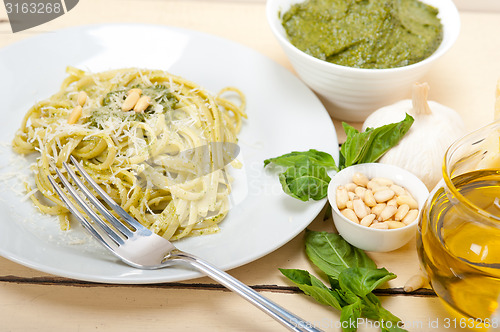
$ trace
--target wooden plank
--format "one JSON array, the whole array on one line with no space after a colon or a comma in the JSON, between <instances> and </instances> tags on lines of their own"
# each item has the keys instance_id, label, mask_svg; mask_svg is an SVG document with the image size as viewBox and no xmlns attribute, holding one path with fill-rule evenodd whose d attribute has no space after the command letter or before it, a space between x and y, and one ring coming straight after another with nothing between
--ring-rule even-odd
<instances>
[{"instance_id":1,"label":"wooden plank","mask_svg":"<svg viewBox=\"0 0 500 332\"><path fill-rule=\"evenodd\" d=\"M99 286L95 287L54 285L48 286L41 285L8 283L2 282L0 286L0 319L2 331L24 331L28 330L45 331L88 331L98 329L109 331L133 331L140 327L149 331L172 330L188 330L203 327L203 331L219 331L223 329L234 331L275 331L280 327L275 321L231 292L223 292L219 290L162 288L142 286L134 287L121 286L117 287ZM447 315L435 297L401 296L381 297L383 305L401 318L408 325L413 326L412 331L427 331L428 320L440 319L442 324ZM327 331L338 331L339 312L315 302L303 295L271 292L265 291L264 295ZM373 322L362 320L359 331L375 331L379 329L369 327ZM428 305L432 305L437 309L429 314Z\"/></svg>"}]
</instances>

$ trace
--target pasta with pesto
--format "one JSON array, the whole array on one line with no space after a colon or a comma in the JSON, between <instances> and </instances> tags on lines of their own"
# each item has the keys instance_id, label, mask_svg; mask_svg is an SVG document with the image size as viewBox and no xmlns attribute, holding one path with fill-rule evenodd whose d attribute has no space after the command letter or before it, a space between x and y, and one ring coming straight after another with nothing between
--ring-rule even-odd
<instances>
[{"instance_id":1,"label":"pasta with pesto","mask_svg":"<svg viewBox=\"0 0 500 332\"><path fill-rule=\"evenodd\" d=\"M131 215L154 232L170 240L177 240L183 237L217 232L228 211L232 179L226 171L229 163L236 167L237 139L245 113L245 96L238 88L227 87L214 96L194 83L164 71L132 68L92 73L68 66L68 75L56 94L35 104L26 114L12 144L15 152L22 154L38 153L33 169L35 189L26 183L27 192L38 192L29 196L42 213L58 215L62 229L70 229L69 212L52 188L47 176L54 176L56 167L62 170L62 164L72 155L108 194ZM229 93L238 99L228 98Z\"/></svg>"}]
</instances>

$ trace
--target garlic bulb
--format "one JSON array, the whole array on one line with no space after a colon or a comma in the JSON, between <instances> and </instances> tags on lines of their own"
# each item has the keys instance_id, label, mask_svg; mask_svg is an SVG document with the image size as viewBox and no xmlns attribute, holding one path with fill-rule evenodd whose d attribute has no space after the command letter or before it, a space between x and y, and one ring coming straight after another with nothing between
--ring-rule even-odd
<instances>
[{"instance_id":1,"label":"garlic bulb","mask_svg":"<svg viewBox=\"0 0 500 332\"><path fill-rule=\"evenodd\" d=\"M379 109L372 113L365 121L363 125L363 131L370 127L375 127L403 120L407 112L414 118L414 122L410 129L397 145L386 152L378 161L382 163L392 164L403 168L411 172L421 179L430 191L437 184L442 177L442 166L445 153L448 147L456 140L466 133L465 125L460 115L450 108L433 101L427 101L429 87L427 83L417 83L413 85L412 100L403 100L396 103Z\"/></svg>"}]
</instances>

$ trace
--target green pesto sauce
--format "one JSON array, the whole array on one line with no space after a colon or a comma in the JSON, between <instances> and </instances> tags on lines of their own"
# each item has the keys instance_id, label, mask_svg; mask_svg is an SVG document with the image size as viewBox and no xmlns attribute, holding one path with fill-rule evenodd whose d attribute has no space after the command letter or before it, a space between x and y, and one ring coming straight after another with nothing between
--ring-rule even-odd
<instances>
[{"instance_id":1,"label":"green pesto sauce","mask_svg":"<svg viewBox=\"0 0 500 332\"><path fill-rule=\"evenodd\" d=\"M91 127L102 129L102 123L107 119L112 118L116 118L123 122L128 122L132 121L139 122L145 122L146 119L154 114L154 106L157 104L162 106L162 114L174 109L178 101L168 88L160 84L156 84L151 86L136 85L129 87L118 89L110 92L103 98L101 107L94 109L88 120L90 128ZM142 94L151 97L151 105L142 113L137 113L133 111L124 112L120 109L127 96L127 92L132 88L139 88L142 90Z\"/></svg>"},{"instance_id":2,"label":"green pesto sauce","mask_svg":"<svg viewBox=\"0 0 500 332\"><path fill-rule=\"evenodd\" d=\"M439 46L442 40L443 32L442 24L437 16L439 10L416 0L307 0L291 7L287 12L282 15L282 23L292 44L306 53L319 59L340 65L361 68L390 68L406 66L420 61L430 56Z\"/></svg>"}]
</instances>

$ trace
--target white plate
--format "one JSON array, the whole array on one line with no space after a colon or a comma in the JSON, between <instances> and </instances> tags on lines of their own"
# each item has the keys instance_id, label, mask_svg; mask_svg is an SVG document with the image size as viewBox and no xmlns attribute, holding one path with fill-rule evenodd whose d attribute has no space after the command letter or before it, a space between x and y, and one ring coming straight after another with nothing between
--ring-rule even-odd
<instances>
[{"instance_id":1,"label":"white plate","mask_svg":"<svg viewBox=\"0 0 500 332\"><path fill-rule=\"evenodd\" d=\"M163 69L195 82L213 92L230 85L240 88L246 94L248 118L240 135L241 154L245 167L234 185L237 194L235 205L221 225L221 231L217 234L191 238L175 242L179 248L192 253L226 270L251 262L279 248L301 232L317 216L327 200L303 203L289 197L283 193L275 172L263 168L263 160L295 150L317 149L330 153L338 161L338 144L334 127L324 107L313 93L297 78L288 71L259 53L235 43L213 36L193 31L163 26L116 24L76 27L36 36L17 43L0 50L0 100L2 100L0 141L4 143L0 149L0 180L4 189L0 194L0 255L19 263L47 273L82 280L115 283L152 283L184 280L202 276L198 272L185 268L170 268L152 271L138 270L123 264L93 241L81 228L76 226L68 232L60 231L55 219L38 214L29 200L23 200L19 176L10 176L23 167L19 157L10 150L9 144L25 113L35 102L56 93L65 75L65 67L69 65L95 72L114 68L131 67Z\"/></svg>"}]
</instances>

